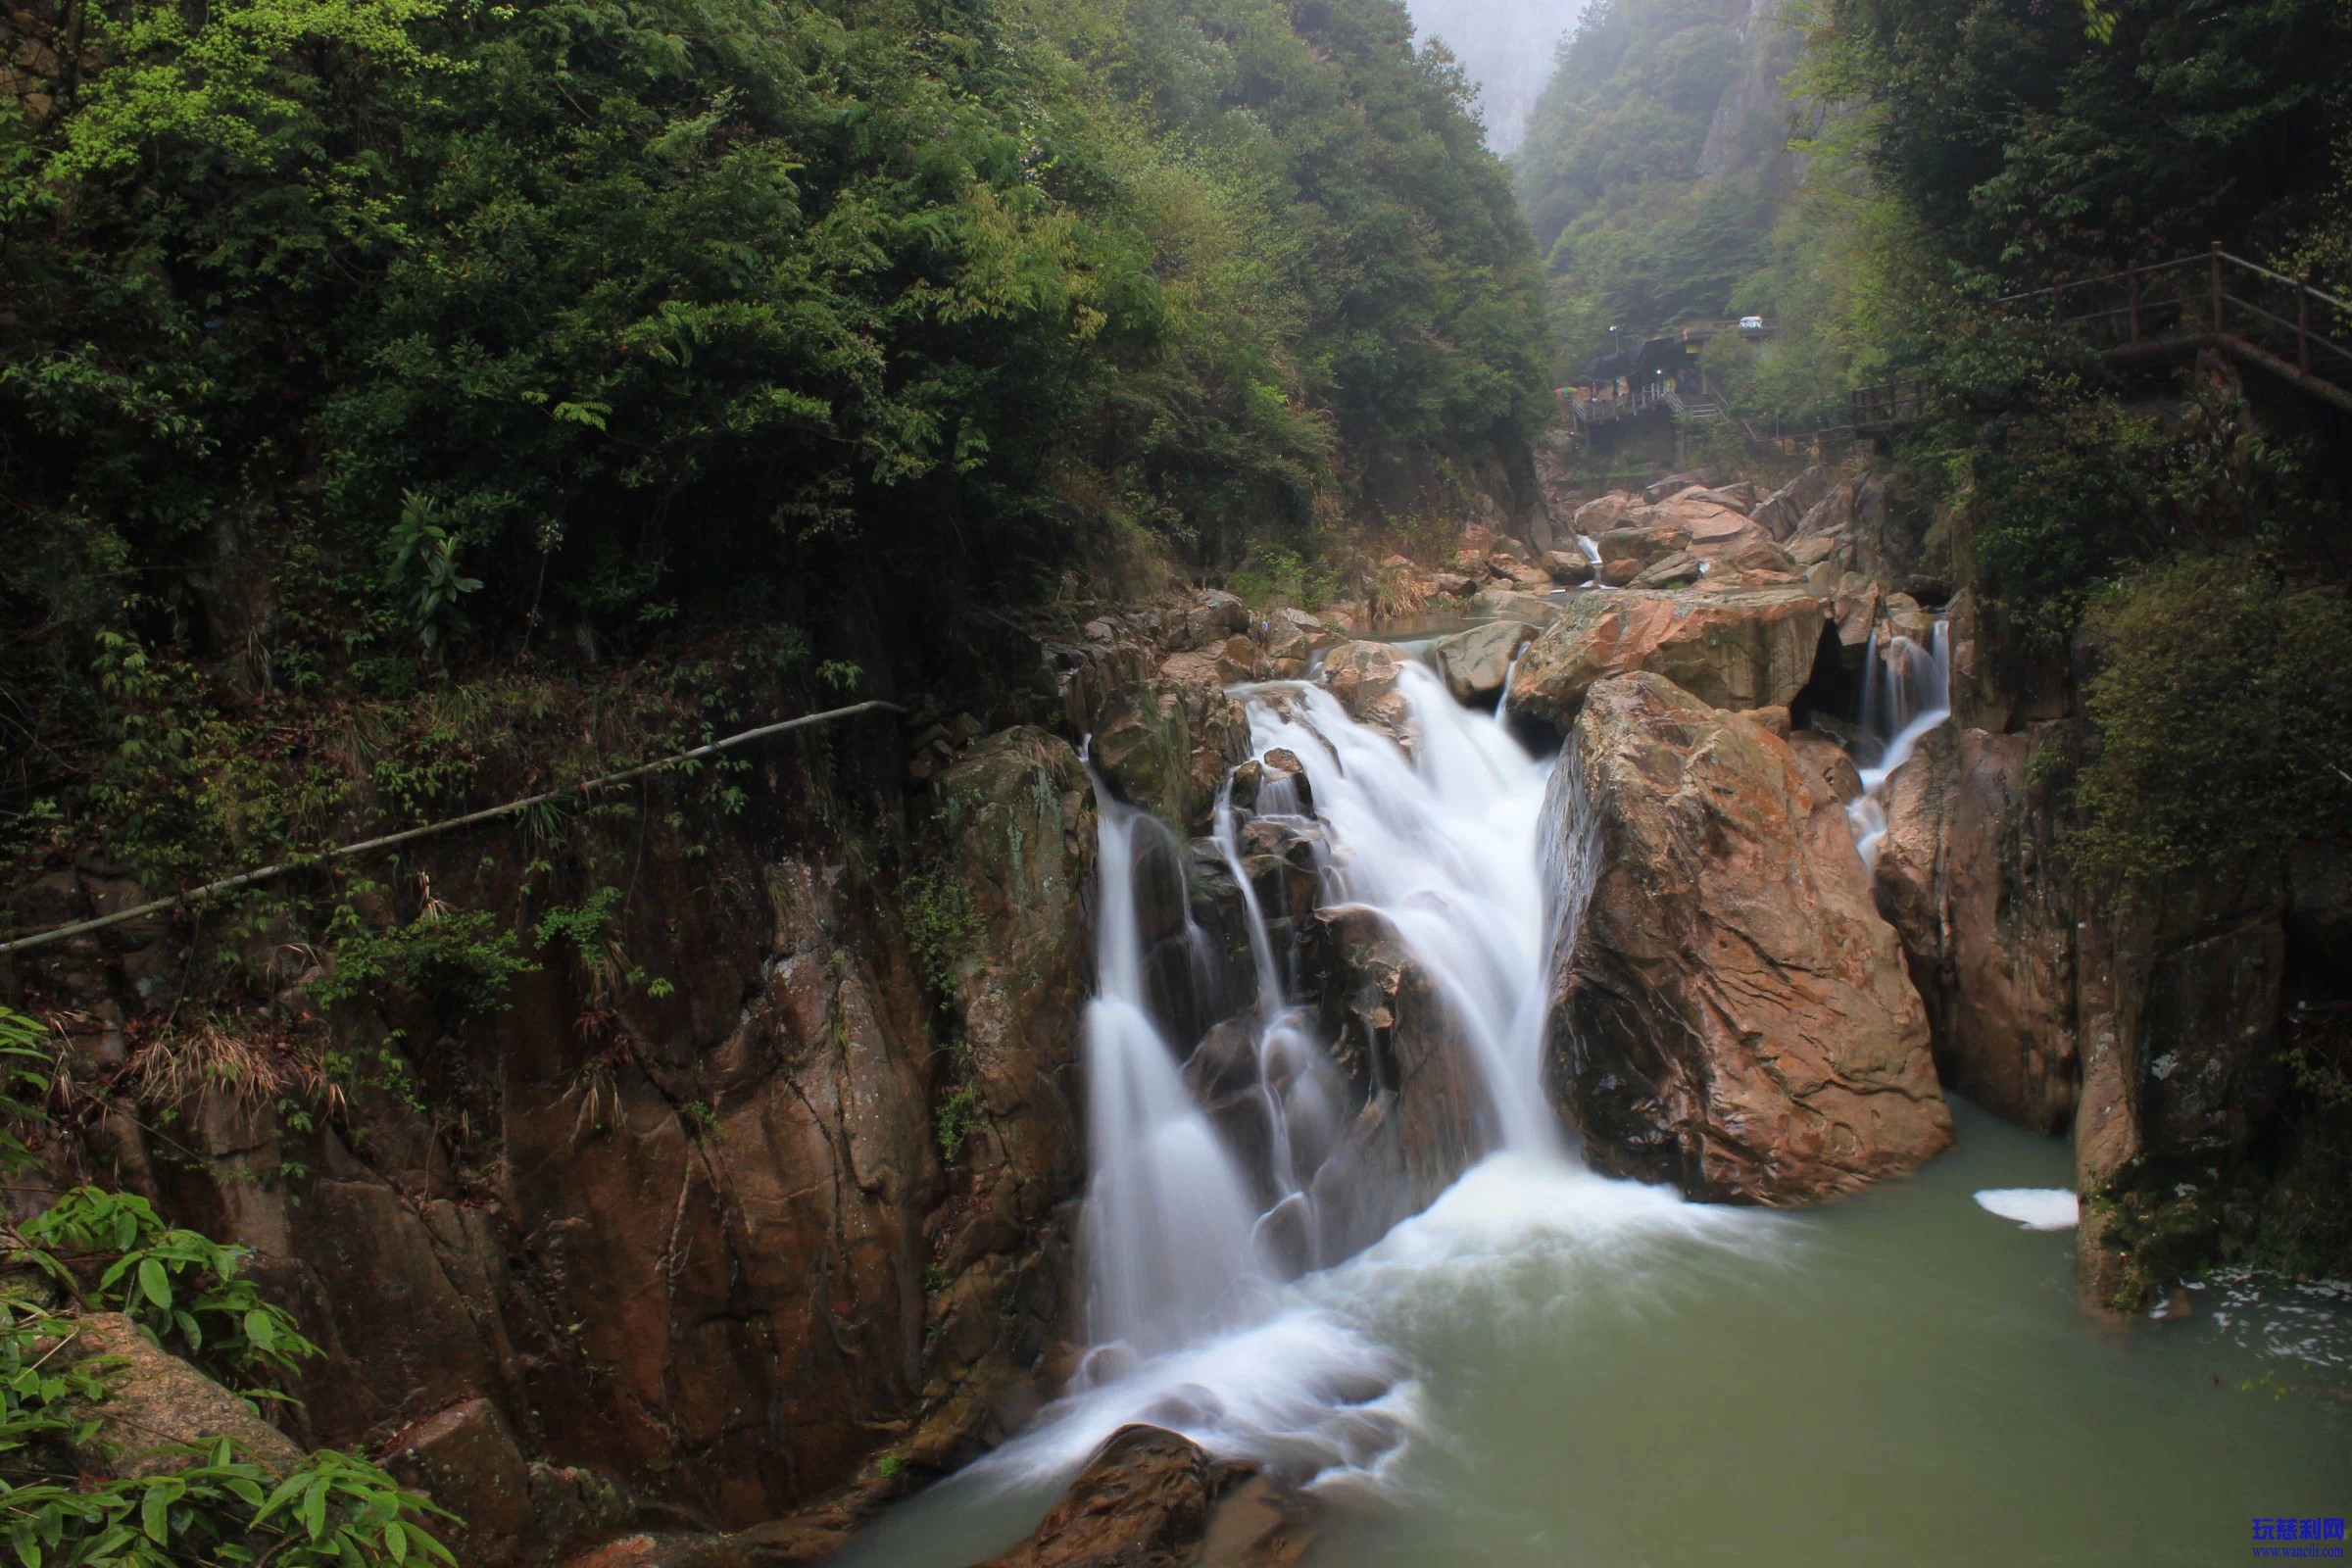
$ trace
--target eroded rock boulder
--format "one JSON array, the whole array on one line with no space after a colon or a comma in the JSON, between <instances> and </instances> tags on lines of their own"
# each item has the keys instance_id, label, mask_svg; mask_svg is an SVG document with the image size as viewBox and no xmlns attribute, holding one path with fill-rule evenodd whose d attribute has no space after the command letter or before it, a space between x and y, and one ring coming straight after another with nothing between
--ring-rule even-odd
<instances>
[{"instance_id":1,"label":"eroded rock boulder","mask_svg":"<svg viewBox=\"0 0 2352 1568\"><path fill-rule=\"evenodd\" d=\"M2061 880L2042 873L2043 847L2025 808L2025 763L2034 747L2029 738L1963 730L1947 722L1924 736L1909 759L1888 777L1881 799L1888 821L1874 866L1877 902L1901 938L1908 967L1929 1013L1936 1060L1945 1081L1966 1098L2007 1120L2049 1133L2064 1131L2072 1118L2080 1075L2075 1014L2075 913L2060 894Z\"/></svg>"},{"instance_id":2,"label":"eroded rock boulder","mask_svg":"<svg viewBox=\"0 0 2352 1568\"><path fill-rule=\"evenodd\" d=\"M1513 680L1510 708L1563 724L1573 717L1589 689L1600 680L1638 670L1656 672L1710 705L1734 710L1788 706L1811 679L1822 647L1824 618L1819 602L1802 588L1725 588L1665 592L1631 591L1576 596L1529 648Z\"/></svg>"},{"instance_id":3,"label":"eroded rock boulder","mask_svg":"<svg viewBox=\"0 0 2352 1568\"><path fill-rule=\"evenodd\" d=\"M1206 1537L1214 1503L1233 1478L1232 1473L1187 1438L1160 1428L1138 1425L1117 1431L1025 1542L979 1568L1190 1568Z\"/></svg>"},{"instance_id":4,"label":"eroded rock boulder","mask_svg":"<svg viewBox=\"0 0 2352 1568\"><path fill-rule=\"evenodd\" d=\"M1905 972L1895 934L1878 914L1841 812L1779 739L1748 719L1718 710L1653 673L1603 680L1587 695L1553 804L1552 831L1571 832L1583 811L1597 837L1599 873L1589 906L1553 979L1554 1093L1600 1168L1645 1180L1674 1182L1691 1197L1767 1203L1812 1200L1913 1169L1951 1142L1952 1122L1935 1076L1925 1011Z\"/></svg>"},{"instance_id":5,"label":"eroded rock boulder","mask_svg":"<svg viewBox=\"0 0 2352 1568\"><path fill-rule=\"evenodd\" d=\"M1502 690L1515 659L1537 634L1531 625L1516 621L1496 621L1438 640L1428 651L1427 660L1458 702L1492 702Z\"/></svg>"},{"instance_id":6,"label":"eroded rock boulder","mask_svg":"<svg viewBox=\"0 0 2352 1568\"><path fill-rule=\"evenodd\" d=\"M531 1477L510 1426L491 1399L476 1396L419 1422L398 1436L382 1457L385 1470L464 1522L445 1531L443 1539L469 1568L500 1568L518 1559L526 1544L535 1544Z\"/></svg>"},{"instance_id":7,"label":"eroded rock boulder","mask_svg":"<svg viewBox=\"0 0 2352 1568\"><path fill-rule=\"evenodd\" d=\"M1406 702L1397 689L1399 657L1393 645L1358 641L1340 644L1330 652L1322 666L1321 679L1351 718L1401 736L1407 717Z\"/></svg>"},{"instance_id":8,"label":"eroded rock boulder","mask_svg":"<svg viewBox=\"0 0 2352 1568\"><path fill-rule=\"evenodd\" d=\"M70 1446L80 1466L97 1474L141 1477L175 1471L186 1465L185 1454L158 1451L173 1446L205 1444L228 1438L237 1456L282 1478L301 1463L304 1450L290 1438L258 1417L247 1402L183 1360L152 1344L129 1317L121 1313L95 1312L56 1321L66 1337L58 1353L71 1362L84 1363L105 1358L117 1363L103 1372L108 1396L96 1408L97 1426Z\"/></svg>"}]
</instances>

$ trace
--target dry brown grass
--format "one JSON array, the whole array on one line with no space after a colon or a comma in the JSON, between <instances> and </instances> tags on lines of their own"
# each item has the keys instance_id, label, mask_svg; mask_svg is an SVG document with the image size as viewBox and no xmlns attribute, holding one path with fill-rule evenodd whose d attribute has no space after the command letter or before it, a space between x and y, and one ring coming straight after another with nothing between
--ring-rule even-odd
<instances>
[{"instance_id":1,"label":"dry brown grass","mask_svg":"<svg viewBox=\"0 0 2352 1568\"><path fill-rule=\"evenodd\" d=\"M143 1102L154 1106L198 1107L223 1098L238 1110L249 1112L288 1098L336 1116L345 1109L344 1091L324 1070L318 1055L272 1027L208 1014L161 1032L132 1056L125 1069L125 1081Z\"/></svg>"}]
</instances>

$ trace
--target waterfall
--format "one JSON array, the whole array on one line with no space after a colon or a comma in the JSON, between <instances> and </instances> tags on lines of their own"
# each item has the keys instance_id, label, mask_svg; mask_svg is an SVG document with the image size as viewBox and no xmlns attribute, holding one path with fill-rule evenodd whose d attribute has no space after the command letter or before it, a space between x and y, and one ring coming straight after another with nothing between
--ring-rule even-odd
<instances>
[{"instance_id":1,"label":"waterfall","mask_svg":"<svg viewBox=\"0 0 2352 1568\"><path fill-rule=\"evenodd\" d=\"M1655 1245L1744 1243L1758 1234L1754 1217L1684 1203L1671 1192L1599 1178L1569 1158L1542 1083L1550 969L1574 938L1600 864L1596 819L1581 797L1581 770L1530 756L1494 712L1460 707L1425 665L1399 668L1406 736L1356 720L1322 685L1300 680L1239 688L1250 725L1254 796L1241 801L1229 776L1215 803L1210 843L1237 890L1234 930L1215 940L1194 926L1173 835L1146 815L1106 800L1102 809L1098 993L1085 1017L1092 1178L1082 1223L1089 1347L1067 1391L1028 1430L950 1485L992 1490L1060 1485L1122 1424L1147 1422L1179 1430L1210 1449L1336 1486L1385 1489L1389 1470L1429 1423L1407 1346L1416 1320L1456 1310L1460 1293L1515 1289L1531 1255L1596 1281ZM1301 917L1289 885L1312 875L1314 914L1349 922L1368 912L1427 982L1423 1033L1479 1104L1457 1107L1477 1124L1476 1163L1423 1210L1325 1256L1316 1202L1356 1200L1380 1175L1348 1141L1390 1126L1369 1102L1359 1117L1308 997L1293 992L1287 957ZM1189 1039L1178 1022L1212 999L1229 1010ZM1374 1097L1406 1095L1368 1066Z\"/></svg>"},{"instance_id":2,"label":"waterfall","mask_svg":"<svg viewBox=\"0 0 2352 1568\"><path fill-rule=\"evenodd\" d=\"M1148 999L1141 908L1149 896L1183 898L1183 890L1146 887L1152 837L1167 838L1166 829L1144 813L1104 800L1100 828L1099 993L1088 1005L1083 1025L1093 1165L1083 1241L1090 1268L1087 1319L1093 1341L1143 1349L1173 1348L1213 1326L1237 1295L1272 1276L1256 1241L1257 1212L1242 1170L1196 1102Z\"/></svg>"},{"instance_id":3,"label":"waterfall","mask_svg":"<svg viewBox=\"0 0 2352 1568\"><path fill-rule=\"evenodd\" d=\"M1356 723L1330 694L1314 687L1257 694L1249 705L1253 750L1287 750L1300 759L1328 841L1323 907L1368 907L1397 934L1445 1002L1486 1092L1492 1121L1502 1147L1535 1152L1556 1149L1559 1136L1541 1085L1544 1009L1544 882L1536 841L1550 764L1532 758L1491 713L1474 712L1453 702L1434 672L1417 663L1402 665L1398 676L1417 743L1410 757L1382 731Z\"/></svg>"},{"instance_id":4,"label":"waterfall","mask_svg":"<svg viewBox=\"0 0 2352 1568\"><path fill-rule=\"evenodd\" d=\"M1927 650L1905 636L1889 635L1882 653L1879 633L1874 629L1866 650L1861 719L1864 728L1884 743L1877 764L1860 770L1864 793L1847 807L1849 824L1866 867L1873 867L1887 824L1882 797L1886 779L1911 756L1920 740L1949 714L1949 661L1948 620L1936 620Z\"/></svg>"}]
</instances>

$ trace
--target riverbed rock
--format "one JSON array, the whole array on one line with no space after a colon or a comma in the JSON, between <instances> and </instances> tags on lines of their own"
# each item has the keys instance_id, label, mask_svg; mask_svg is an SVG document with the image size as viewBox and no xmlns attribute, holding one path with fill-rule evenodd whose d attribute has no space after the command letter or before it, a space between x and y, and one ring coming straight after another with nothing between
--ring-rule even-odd
<instances>
[{"instance_id":1,"label":"riverbed rock","mask_svg":"<svg viewBox=\"0 0 2352 1568\"><path fill-rule=\"evenodd\" d=\"M1694 489L1702 489L1721 481L1721 475L1713 468L1700 468L1676 472L1647 485L1642 492L1644 500L1654 505L1678 494Z\"/></svg>"},{"instance_id":2,"label":"riverbed rock","mask_svg":"<svg viewBox=\"0 0 2352 1568\"><path fill-rule=\"evenodd\" d=\"M1787 737L1792 753L1806 769L1822 781L1833 799L1842 807L1860 798L1865 791L1858 768L1848 752L1828 736L1808 730L1797 730Z\"/></svg>"},{"instance_id":3,"label":"riverbed rock","mask_svg":"<svg viewBox=\"0 0 2352 1568\"><path fill-rule=\"evenodd\" d=\"M1534 628L1524 622L1496 621L1438 640L1430 647L1425 658L1456 699L1464 703L1491 702L1502 691L1514 660L1536 635Z\"/></svg>"},{"instance_id":4,"label":"riverbed rock","mask_svg":"<svg viewBox=\"0 0 2352 1568\"><path fill-rule=\"evenodd\" d=\"M1400 1219L1423 1209L1493 1147L1496 1132L1487 1093L1446 1004L1413 956L1383 918L1360 906L1319 910L1315 918L1324 929L1327 976L1322 1005L1324 1038L1337 1042L1333 1054L1360 1096L1386 1095L1377 1135L1391 1147L1354 1149L1331 1163L1329 1180L1317 1177L1317 1200L1342 1181L1352 1190L1324 1219L1321 1262L1329 1264L1368 1245Z\"/></svg>"},{"instance_id":5,"label":"riverbed rock","mask_svg":"<svg viewBox=\"0 0 2352 1568\"><path fill-rule=\"evenodd\" d=\"M1320 677L1333 696L1355 720L1400 737L1407 722L1407 706L1397 687L1400 659L1393 645L1353 640L1334 647L1323 663Z\"/></svg>"},{"instance_id":6,"label":"riverbed rock","mask_svg":"<svg viewBox=\"0 0 2352 1568\"><path fill-rule=\"evenodd\" d=\"M1580 551L1573 552L1553 550L1545 553L1544 560L1551 577L1557 583L1570 586L1587 584L1592 580L1594 568L1591 561Z\"/></svg>"},{"instance_id":7,"label":"riverbed rock","mask_svg":"<svg viewBox=\"0 0 2352 1568\"><path fill-rule=\"evenodd\" d=\"M1827 493L1833 481L1830 469L1817 464L1805 469L1788 484L1756 504L1748 514L1776 540L1787 540L1794 533L1800 520Z\"/></svg>"},{"instance_id":8,"label":"riverbed rock","mask_svg":"<svg viewBox=\"0 0 2352 1568\"><path fill-rule=\"evenodd\" d=\"M1655 674L1640 672L1595 684L1577 717L1571 778L1554 790L1552 831L1568 832L1581 795L1597 834L1600 871L1588 908L1552 978L1553 1083L1564 1113L1599 1168L1647 1181L1671 1181L1694 1198L1768 1203L1804 1202L1913 1169L1952 1141L1952 1121L1936 1079L1924 1007L1905 971L1895 934L1878 914L1840 809L1809 781L1787 745L1750 720L1718 710Z\"/></svg>"},{"instance_id":9,"label":"riverbed rock","mask_svg":"<svg viewBox=\"0 0 2352 1568\"><path fill-rule=\"evenodd\" d=\"M2013 1123L2049 1133L2063 1132L2071 1122L2081 1074L2075 1013L2075 914L2058 879L2041 872L2048 854L2026 808L2025 770L2033 740L1961 729L1947 721L1922 737L1911 757L1888 777L1881 798L1887 821L1874 870L1876 900L1902 941L1907 965L1929 1013L1937 1065L1945 1082L1972 1102Z\"/></svg>"},{"instance_id":10,"label":"riverbed rock","mask_svg":"<svg viewBox=\"0 0 2352 1568\"><path fill-rule=\"evenodd\" d=\"M491 1399L476 1396L412 1426L395 1438L379 1461L388 1472L463 1521L443 1532L442 1539L469 1568L502 1568L519 1557L534 1524L531 1477L510 1426Z\"/></svg>"},{"instance_id":11,"label":"riverbed rock","mask_svg":"<svg viewBox=\"0 0 2352 1568\"><path fill-rule=\"evenodd\" d=\"M1115 1433L1025 1542L978 1568L1190 1568L1206 1537L1214 1504L1234 1475L1189 1439L1157 1427L1134 1425Z\"/></svg>"},{"instance_id":12,"label":"riverbed rock","mask_svg":"<svg viewBox=\"0 0 2352 1568\"><path fill-rule=\"evenodd\" d=\"M1594 682L1636 670L1657 672L1708 704L1733 710L1788 706L1810 681L1822 652L1824 617L1818 601L1801 588L1726 588L1666 592L1634 591L1574 596L1557 620L1537 638L1521 661L1508 705L1512 710L1566 724Z\"/></svg>"},{"instance_id":13,"label":"riverbed rock","mask_svg":"<svg viewBox=\"0 0 2352 1568\"><path fill-rule=\"evenodd\" d=\"M1673 527L1629 526L1617 528L1594 538L1603 563L1633 562L1636 571L1687 550L1690 542L1688 531Z\"/></svg>"},{"instance_id":14,"label":"riverbed rock","mask_svg":"<svg viewBox=\"0 0 2352 1568\"><path fill-rule=\"evenodd\" d=\"M1234 637L1246 661L1241 662L1221 645L1203 651L1173 655L1161 661L1152 676L1108 692L1092 716L1092 755L1097 766L1121 798L1185 830L1202 829L1225 772L1248 755L1248 722L1240 704L1225 693L1225 686L1256 677L1258 647L1245 637Z\"/></svg>"},{"instance_id":15,"label":"riverbed rock","mask_svg":"<svg viewBox=\"0 0 2352 1568\"><path fill-rule=\"evenodd\" d=\"M1584 504L1573 514L1573 530L1578 535L1596 539L1601 535L1621 525L1628 512L1641 503L1639 498L1627 492L1614 492Z\"/></svg>"}]
</instances>

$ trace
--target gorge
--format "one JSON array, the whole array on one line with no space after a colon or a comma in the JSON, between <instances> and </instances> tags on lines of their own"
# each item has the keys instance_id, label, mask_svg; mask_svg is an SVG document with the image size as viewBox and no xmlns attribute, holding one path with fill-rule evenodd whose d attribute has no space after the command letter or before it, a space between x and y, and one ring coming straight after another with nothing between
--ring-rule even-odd
<instances>
[{"instance_id":1,"label":"gorge","mask_svg":"<svg viewBox=\"0 0 2352 1568\"><path fill-rule=\"evenodd\" d=\"M97 1568L1421 1568L1427 1564L2180 1562L2341 1553L2352 1417L2352 14L2337 0L21 0L0 19L0 1557Z\"/></svg>"}]
</instances>

